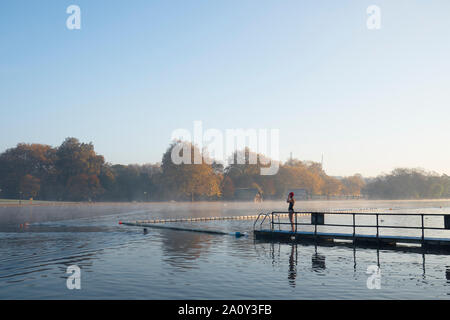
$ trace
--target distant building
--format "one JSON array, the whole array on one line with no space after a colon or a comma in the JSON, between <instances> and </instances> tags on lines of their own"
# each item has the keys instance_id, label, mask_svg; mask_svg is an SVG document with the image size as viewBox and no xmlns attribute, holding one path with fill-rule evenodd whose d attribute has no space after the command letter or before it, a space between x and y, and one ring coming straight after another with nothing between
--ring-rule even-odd
<instances>
[{"instance_id":1,"label":"distant building","mask_svg":"<svg viewBox=\"0 0 450 320\"><path fill-rule=\"evenodd\" d=\"M262 200L262 196L257 188L236 188L234 194L234 199L238 201L248 201L261 202Z\"/></svg>"}]
</instances>

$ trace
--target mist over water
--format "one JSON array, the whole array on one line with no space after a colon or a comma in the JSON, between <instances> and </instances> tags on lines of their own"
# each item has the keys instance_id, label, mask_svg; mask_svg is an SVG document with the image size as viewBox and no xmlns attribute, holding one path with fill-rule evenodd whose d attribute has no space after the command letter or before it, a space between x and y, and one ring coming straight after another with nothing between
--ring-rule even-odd
<instances>
[{"instance_id":1,"label":"mist over water","mask_svg":"<svg viewBox=\"0 0 450 320\"><path fill-rule=\"evenodd\" d=\"M0 227L5 225L67 220L98 217L112 215L122 215L143 214L144 217L155 218L201 217L216 216L253 215L261 212L286 211L288 206L282 201L266 201L261 203L247 202L163 202L141 203L86 203L39 205L9 206L0 204ZM335 201L296 201L295 211L343 211L350 210L373 211L406 210L410 212L421 212L421 210L432 210L436 213L441 212L450 206L450 200L401 200L393 201L379 200L375 201L351 200L346 201L339 200Z\"/></svg>"},{"instance_id":2,"label":"mist over water","mask_svg":"<svg viewBox=\"0 0 450 320\"><path fill-rule=\"evenodd\" d=\"M176 203L90 204L59 206L13 207L0 207L0 299L7 299L190 299L362 299L410 298L415 299L446 299L450 293L450 256L432 253L413 252L406 250L383 250L337 246L323 246L268 243L252 239L253 220L229 220L188 223L173 223L174 225L219 230L230 232L248 232L250 236L242 238L149 228L147 235L143 233L142 228L119 226L117 222L161 218L254 215L260 212L286 211L285 202L255 203L224 202ZM433 201L297 201L295 210L336 211L439 213L450 213L450 200ZM66 288L67 268L70 264L81 267L81 290L70 290ZM368 266L378 264L381 270L381 290L369 290L366 285ZM428 223L443 223L439 219Z\"/></svg>"}]
</instances>

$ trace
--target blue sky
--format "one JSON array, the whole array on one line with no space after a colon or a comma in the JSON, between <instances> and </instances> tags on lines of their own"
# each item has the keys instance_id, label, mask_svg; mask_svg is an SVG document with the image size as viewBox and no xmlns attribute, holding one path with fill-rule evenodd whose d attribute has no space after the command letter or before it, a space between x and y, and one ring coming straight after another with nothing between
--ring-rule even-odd
<instances>
[{"instance_id":1,"label":"blue sky","mask_svg":"<svg viewBox=\"0 0 450 320\"><path fill-rule=\"evenodd\" d=\"M221 130L239 128L280 129L280 159L288 159L290 151L298 159L319 161L323 153L326 172L333 175L349 175L355 173L373 176L397 167L418 167L450 174L449 124L450 90L450 2L446 0L365 1L361 0L324 1L278 0L172 0L168 1L58 0L5 0L0 3L0 152L21 142L35 142L57 146L69 135L95 144L96 150L112 163L146 163L159 161L170 141L172 131L178 128L192 129L194 120L201 120L205 129L214 128ZM81 7L81 30L68 30L66 9L71 3ZM381 30L368 30L366 8L373 3L381 8Z\"/></svg>"}]
</instances>

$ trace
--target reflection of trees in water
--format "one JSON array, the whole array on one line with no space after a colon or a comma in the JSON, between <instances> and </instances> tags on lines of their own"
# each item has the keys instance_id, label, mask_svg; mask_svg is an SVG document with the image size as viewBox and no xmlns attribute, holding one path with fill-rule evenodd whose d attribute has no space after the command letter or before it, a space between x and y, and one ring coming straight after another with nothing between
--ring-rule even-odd
<instances>
[{"instance_id":1,"label":"reflection of trees in water","mask_svg":"<svg viewBox=\"0 0 450 320\"><path fill-rule=\"evenodd\" d=\"M165 230L161 232L162 251L165 257L164 261L165 261L175 268L185 269L189 269L193 268L195 264L194 261L197 259L203 254L207 253L210 246L210 243L213 236L205 234L201 234L189 232L175 231Z\"/></svg>"}]
</instances>

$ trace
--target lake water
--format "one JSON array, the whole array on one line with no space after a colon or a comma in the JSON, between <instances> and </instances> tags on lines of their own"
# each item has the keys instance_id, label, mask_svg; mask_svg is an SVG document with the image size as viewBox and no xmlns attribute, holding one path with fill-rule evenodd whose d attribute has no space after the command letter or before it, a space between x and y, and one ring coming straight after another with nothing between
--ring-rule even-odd
<instances>
[{"instance_id":1,"label":"lake water","mask_svg":"<svg viewBox=\"0 0 450 320\"><path fill-rule=\"evenodd\" d=\"M253 220L232 220L174 224L192 227L228 231L244 231L250 234L243 238L150 228L145 235L142 228L121 226L117 222L158 218L251 215L264 211L286 210L284 202L246 203L219 203L161 203L124 206L111 210L106 206L92 217L70 213L70 221L64 211L72 209L63 207L51 208L59 214L46 215L46 208L24 208L20 215L21 223L12 220L7 208L0 208L0 299L448 299L450 295L450 255L401 250L383 250L353 247L261 242L253 238ZM450 201L319 201L303 202L297 201L296 210L360 210L366 212L450 213ZM77 265L81 271L81 290L69 290L66 285L68 276L67 267ZM368 289L368 266L380 267L380 289ZM25 221L31 221L30 226L18 226ZM2 214L9 218L2 222ZM430 220L431 225L441 222Z\"/></svg>"}]
</instances>

